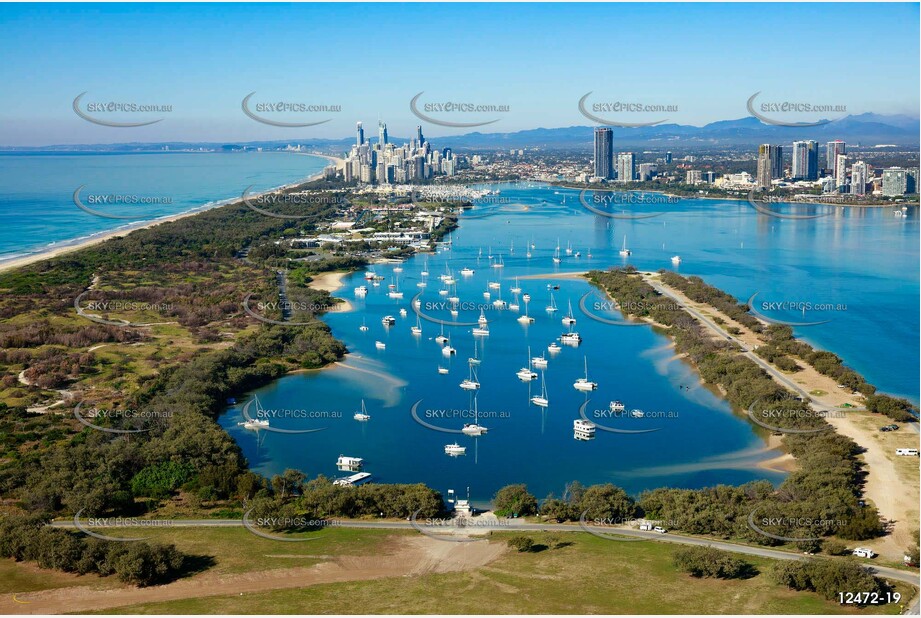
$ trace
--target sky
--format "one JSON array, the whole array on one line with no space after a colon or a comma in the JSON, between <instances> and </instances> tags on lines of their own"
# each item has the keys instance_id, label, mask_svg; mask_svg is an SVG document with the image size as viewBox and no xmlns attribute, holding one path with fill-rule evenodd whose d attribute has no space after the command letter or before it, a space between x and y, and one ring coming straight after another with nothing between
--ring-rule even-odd
<instances>
[{"instance_id":1,"label":"sky","mask_svg":"<svg viewBox=\"0 0 921 618\"><path fill-rule=\"evenodd\" d=\"M419 123L430 137L479 131L499 132L593 124L578 111L578 99L592 91L589 103L624 101L678 107L667 114L620 114L624 120L660 120L695 125L747 116L746 100L760 90L759 102L811 102L846 106L847 113L919 114L919 5L882 3L767 4L420 4L0 4L0 77L7 93L0 114L0 146L171 141L231 141L336 138L353 136L356 120L363 121L368 135L375 135L378 118L386 120L391 136L408 137ZM82 120L72 109L74 98L86 91L81 103L116 101L173 106L169 113L92 116L123 121L163 119L145 127L113 128ZM342 106L339 112L259 115L285 122L330 121L310 127L277 127L257 122L242 112L241 101L252 91L251 106L272 101ZM492 125L459 129L419 120L410 110L410 100L420 92L419 111L426 103L451 102L509 106L507 112L426 114L446 121L471 122L500 119Z\"/></svg>"}]
</instances>

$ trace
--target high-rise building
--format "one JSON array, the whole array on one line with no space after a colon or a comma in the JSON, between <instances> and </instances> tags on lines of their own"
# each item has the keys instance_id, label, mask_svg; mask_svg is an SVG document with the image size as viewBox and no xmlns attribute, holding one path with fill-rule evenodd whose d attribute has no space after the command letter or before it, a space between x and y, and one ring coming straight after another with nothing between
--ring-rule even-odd
<instances>
[{"instance_id":1,"label":"high-rise building","mask_svg":"<svg viewBox=\"0 0 921 618\"><path fill-rule=\"evenodd\" d=\"M866 195L866 185L868 181L868 165L863 161L856 161L851 168L851 193L855 195Z\"/></svg>"},{"instance_id":2,"label":"high-rise building","mask_svg":"<svg viewBox=\"0 0 921 618\"><path fill-rule=\"evenodd\" d=\"M417 125L417 147L422 148L425 142L423 134L421 125Z\"/></svg>"},{"instance_id":3,"label":"high-rise building","mask_svg":"<svg viewBox=\"0 0 921 618\"><path fill-rule=\"evenodd\" d=\"M672 161L672 153L671 151L667 151L665 155L665 163L669 165Z\"/></svg>"},{"instance_id":4,"label":"high-rise building","mask_svg":"<svg viewBox=\"0 0 921 618\"><path fill-rule=\"evenodd\" d=\"M703 175L703 180L711 184L715 183L716 177L716 172L712 171L706 171Z\"/></svg>"},{"instance_id":5,"label":"high-rise building","mask_svg":"<svg viewBox=\"0 0 921 618\"><path fill-rule=\"evenodd\" d=\"M885 196L898 196L908 193L908 174L906 169L894 167L883 170L882 177L882 194Z\"/></svg>"},{"instance_id":6,"label":"high-rise building","mask_svg":"<svg viewBox=\"0 0 921 618\"><path fill-rule=\"evenodd\" d=\"M357 124L357 128L356 145L360 147L365 144L363 125L362 127L362 122L358 121Z\"/></svg>"},{"instance_id":7,"label":"high-rise building","mask_svg":"<svg viewBox=\"0 0 921 618\"><path fill-rule=\"evenodd\" d=\"M658 168L657 164L653 163L643 163L638 166L638 180L643 181L647 181L651 180L654 175L656 175Z\"/></svg>"},{"instance_id":8,"label":"high-rise building","mask_svg":"<svg viewBox=\"0 0 921 618\"><path fill-rule=\"evenodd\" d=\"M697 184L702 182L702 174L701 170L688 170L686 173L686 184Z\"/></svg>"},{"instance_id":9,"label":"high-rise building","mask_svg":"<svg viewBox=\"0 0 921 618\"><path fill-rule=\"evenodd\" d=\"M793 141L793 156L792 175L794 179L805 180L817 180L818 176L818 144L815 140Z\"/></svg>"},{"instance_id":10,"label":"high-rise building","mask_svg":"<svg viewBox=\"0 0 921 618\"><path fill-rule=\"evenodd\" d=\"M388 135L386 123L379 121L379 143L381 149L388 143Z\"/></svg>"},{"instance_id":11,"label":"high-rise building","mask_svg":"<svg viewBox=\"0 0 921 618\"><path fill-rule=\"evenodd\" d=\"M838 174L837 164L839 155L846 154L846 143L841 140L836 140L826 143L826 164L827 170L831 176L837 178Z\"/></svg>"},{"instance_id":12,"label":"high-rise building","mask_svg":"<svg viewBox=\"0 0 921 618\"><path fill-rule=\"evenodd\" d=\"M596 178L607 179L613 178L613 133L611 127L597 127L594 131L594 175Z\"/></svg>"},{"instance_id":13,"label":"high-rise building","mask_svg":"<svg viewBox=\"0 0 921 618\"><path fill-rule=\"evenodd\" d=\"M782 147L778 145L762 144L759 148L757 167L757 183L760 188L765 189L771 189L771 180L782 177Z\"/></svg>"},{"instance_id":14,"label":"high-rise building","mask_svg":"<svg viewBox=\"0 0 921 618\"><path fill-rule=\"evenodd\" d=\"M836 170L835 177L835 182L836 190L840 193L846 192L847 186L847 158L845 154L839 154L836 160L834 168Z\"/></svg>"},{"instance_id":15,"label":"high-rise building","mask_svg":"<svg viewBox=\"0 0 921 618\"><path fill-rule=\"evenodd\" d=\"M627 152L625 153L620 153L617 158L617 177L619 182L632 182L635 178L635 155L631 152Z\"/></svg>"}]
</instances>

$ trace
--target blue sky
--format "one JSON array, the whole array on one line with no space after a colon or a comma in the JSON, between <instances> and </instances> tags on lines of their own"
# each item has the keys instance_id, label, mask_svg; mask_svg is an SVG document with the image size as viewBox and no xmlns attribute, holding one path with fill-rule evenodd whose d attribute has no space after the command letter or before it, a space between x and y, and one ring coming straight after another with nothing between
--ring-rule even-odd
<instances>
[{"instance_id":1,"label":"blue sky","mask_svg":"<svg viewBox=\"0 0 921 618\"><path fill-rule=\"evenodd\" d=\"M679 106L668 121L697 125L746 116L745 101L758 90L769 100L845 104L849 113L919 114L919 6L915 4L476 4L270 4L142 5L112 4L0 5L0 77L7 93L0 116L0 145L185 140L231 141L349 136L360 119L372 135L379 115L387 122L391 135L407 136L420 121L409 112L409 100L423 90L423 102L450 101L510 106L509 113L449 117L463 121L501 117L500 122L478 130L492 132L592 124L578 113L577 100L591 90L600 101L626 101ZM170 104L173 108L158 125L128 129L105 128L82 120L71 109L73 98L86 90L88 100ZM293 129L265 126L246 117L239 108L242 98L255 90L255 101L289 101L342 106L342 112L309 117L334 120L319 126ZM470 131L423 124L428 135L437 136ZM270 117L298 121L307 115Z\"/></svg>"}]
</instances>

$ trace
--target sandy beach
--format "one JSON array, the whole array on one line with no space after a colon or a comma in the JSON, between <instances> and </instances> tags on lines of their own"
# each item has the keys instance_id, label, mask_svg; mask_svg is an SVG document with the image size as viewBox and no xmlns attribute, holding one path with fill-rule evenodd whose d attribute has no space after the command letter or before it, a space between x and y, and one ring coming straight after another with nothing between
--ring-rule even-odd
<instances>
[{"instance_id":1,"label":"sandy beach","mask_svg":"<svg viewBox=\"0 0 921 618\"><path fill-rule=\"evenodd\" d=\"M346 272L326 272L313 277L309 285L315 289L325 291L332 294L342 288L343 284L342 279L350 273ZM331 312L349 312L353 310L353 307L347 299L337 297L341 302L329 311Z\"/></svg>"},{"instance_id":2,"label":"sandy beach","mask_svg":"<svg viewBox=\"0 0 921 618\"><path fill-rule=\"evenodd\" d=\"M181 213L149 221L142 222L115 230L98 233L90 238L75 242L63 241L61 246L0 262L0 272L14 269L45 260L54 258L98 244L110 239L127 235L137 230L144 229L196 215L209 210L234 203L237 199L231 198ZM324 173L321 171L307 178L270 189L262 193L255 193L250 197L256 197L263 194L288 189L307 182L311 182L322 177ZM341 168L344 163L343 159L327 155L309 154L309 156L324 158Z\"/></svg>"}]
</instances>

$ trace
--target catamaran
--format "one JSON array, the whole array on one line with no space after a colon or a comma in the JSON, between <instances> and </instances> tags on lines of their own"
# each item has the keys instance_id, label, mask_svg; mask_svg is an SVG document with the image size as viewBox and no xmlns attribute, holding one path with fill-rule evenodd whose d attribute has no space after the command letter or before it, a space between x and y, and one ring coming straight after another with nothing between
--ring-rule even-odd
<instances>
[{"instance_id":1,"label":"catamaran","mask_svg":"<svg viewBox=\"0 0 921 618\"><path fill-rule=\"evenodd\" d=\"M441 324L441 331L439 335L435 338L436 343L443 344L447 343L450 339L448 337L444 335L444 324Z\"/></svg>"},{"instance_id":2,"label":"catamaran","mask_svg":"<svg viewBox=\"0 0 921 618\"><path fill-rule=\"evenodd\" d=\"M361 410L354 414L353 418L358 421L366 421L370 420L370 416L367 412L364 400L362 398L361 405Z\"/></svg>"},{"instance_id":3,"label":"catamaran","mask_svg":"<svg viewBox=\"0 0 921 618\"><path fill-rule=\"evenodd\" d=\"M549 406L548 396L543 371L541 374L541 394L531 397L530 401L534 404L542 408L545 408Z\"/></svg>"},{"instance_id":4,"label":"catamaran","mask_svg":"<svg viewBox=\"0 0 921 618\"><path fill-rule=\"evenodd\" d=\"M477 390L480 388L480 384L476 375L473 365L471 364L469 368L469 373L468 378L463 380L460 384L460 388L466 390Z\"/></svg>"},{"instance_id":5,"label":"catamaran","mask_svg":"<svg viewBox=\"0 0 921 618\"><path fill-rule=\"evenodd\" d=\"M589 391L597 389L597 383L595 382L589 381L588 377L587 368L587 355L584 360L585 360L585 376L576 380L573 385L576 390L585 391Z\"/></svg>"},{"instance_id":6,"label":"catamaran","mask_svg":"<svg viewBox=\"0 0 921 618\"><path fill-rule=\"evenodd\" d=\"M269 427L270 423L268 419L256 418L245 418L245 420L236 424L241 426L245 429L256 430ZM254 396L257 412L257 416L264 412L257 397Z\"/></svg>"},{"instance_id":7,"label":"catamaran","mask_svg":"<svg viewBox=\"0 0 921 618\"><path fill-rule=\"evenodd\" d=\"M483 435L488 432L488 428L478 424L478 410L476 397L474 397L474 408L475 418L473 423L465 423L461 431L466 435L475 436Z\"/></svg>"},{"instance_id":8,"label":"catamaran","mask_svg":"<svg viewBox=\"0 0 921 618\"><path fill-rule=\"evenodd\" d=\"M624 235L623 240L623 245L621 250L619 251L619 255L620 255L624 257L630 256L632 254L631 250L627 248L626 241L626 235Z\"/></svg>"},{"instance_id":9,"label":"catamaran","mask_svg":"<svg viewBox=\"0 0 921 618\"><path fill-rule=\"evenodd\" d=\"M561 320L563 325L568 326L574 325L577 322L573 315L573 309L572 311L571 300L568 303L568 314Z\"/></svg>"},{"instance_id":10,"label":"catamaran","mask_svg":"<svg viewBox=\"0 0 921 618\"><path fill-rule=\"evenodd\" d=\"M387 315L382 318L382 324L385 326L390 326L395 324L396 320L393 316Z\"/></svg>"},{"instance_id":11,"label":"catamaran","mask_svg":"<svg viewBox=\"0 0 921 618\"><path fill-rule=\"evenodd\" d=\"M456 349L450 346L451 345L446 345L446 346L442 348L442 354L445 356L449 357L455 354L456 354Z\"/></svg>"},{"instance_id":12,"label":"catamaran","mask_svg":"<svg viewBox=\"0 0 921 618\"><path fill-rule=\"evenodd\" d=\"M517 320L519 323L526 324L530 324L535 322L534 318L530 317L528 313L528 303L530 299L529 295L525 294L524 297L525 309L524 314L518 317Z\"/></svg>"},{"instance_id":13,"label":"catamaran","mask_svg":"<svg viewBox=\"0 0 921 618\"><path fill-rule=\"evenodd\" d=\"M522 368L515 374L519 379L523 381L531 381L537 378L537 375L531 368L532 363L530 353L530 346L528 349L528 363L527 367Z\"/></svg>"}]
</instances>

